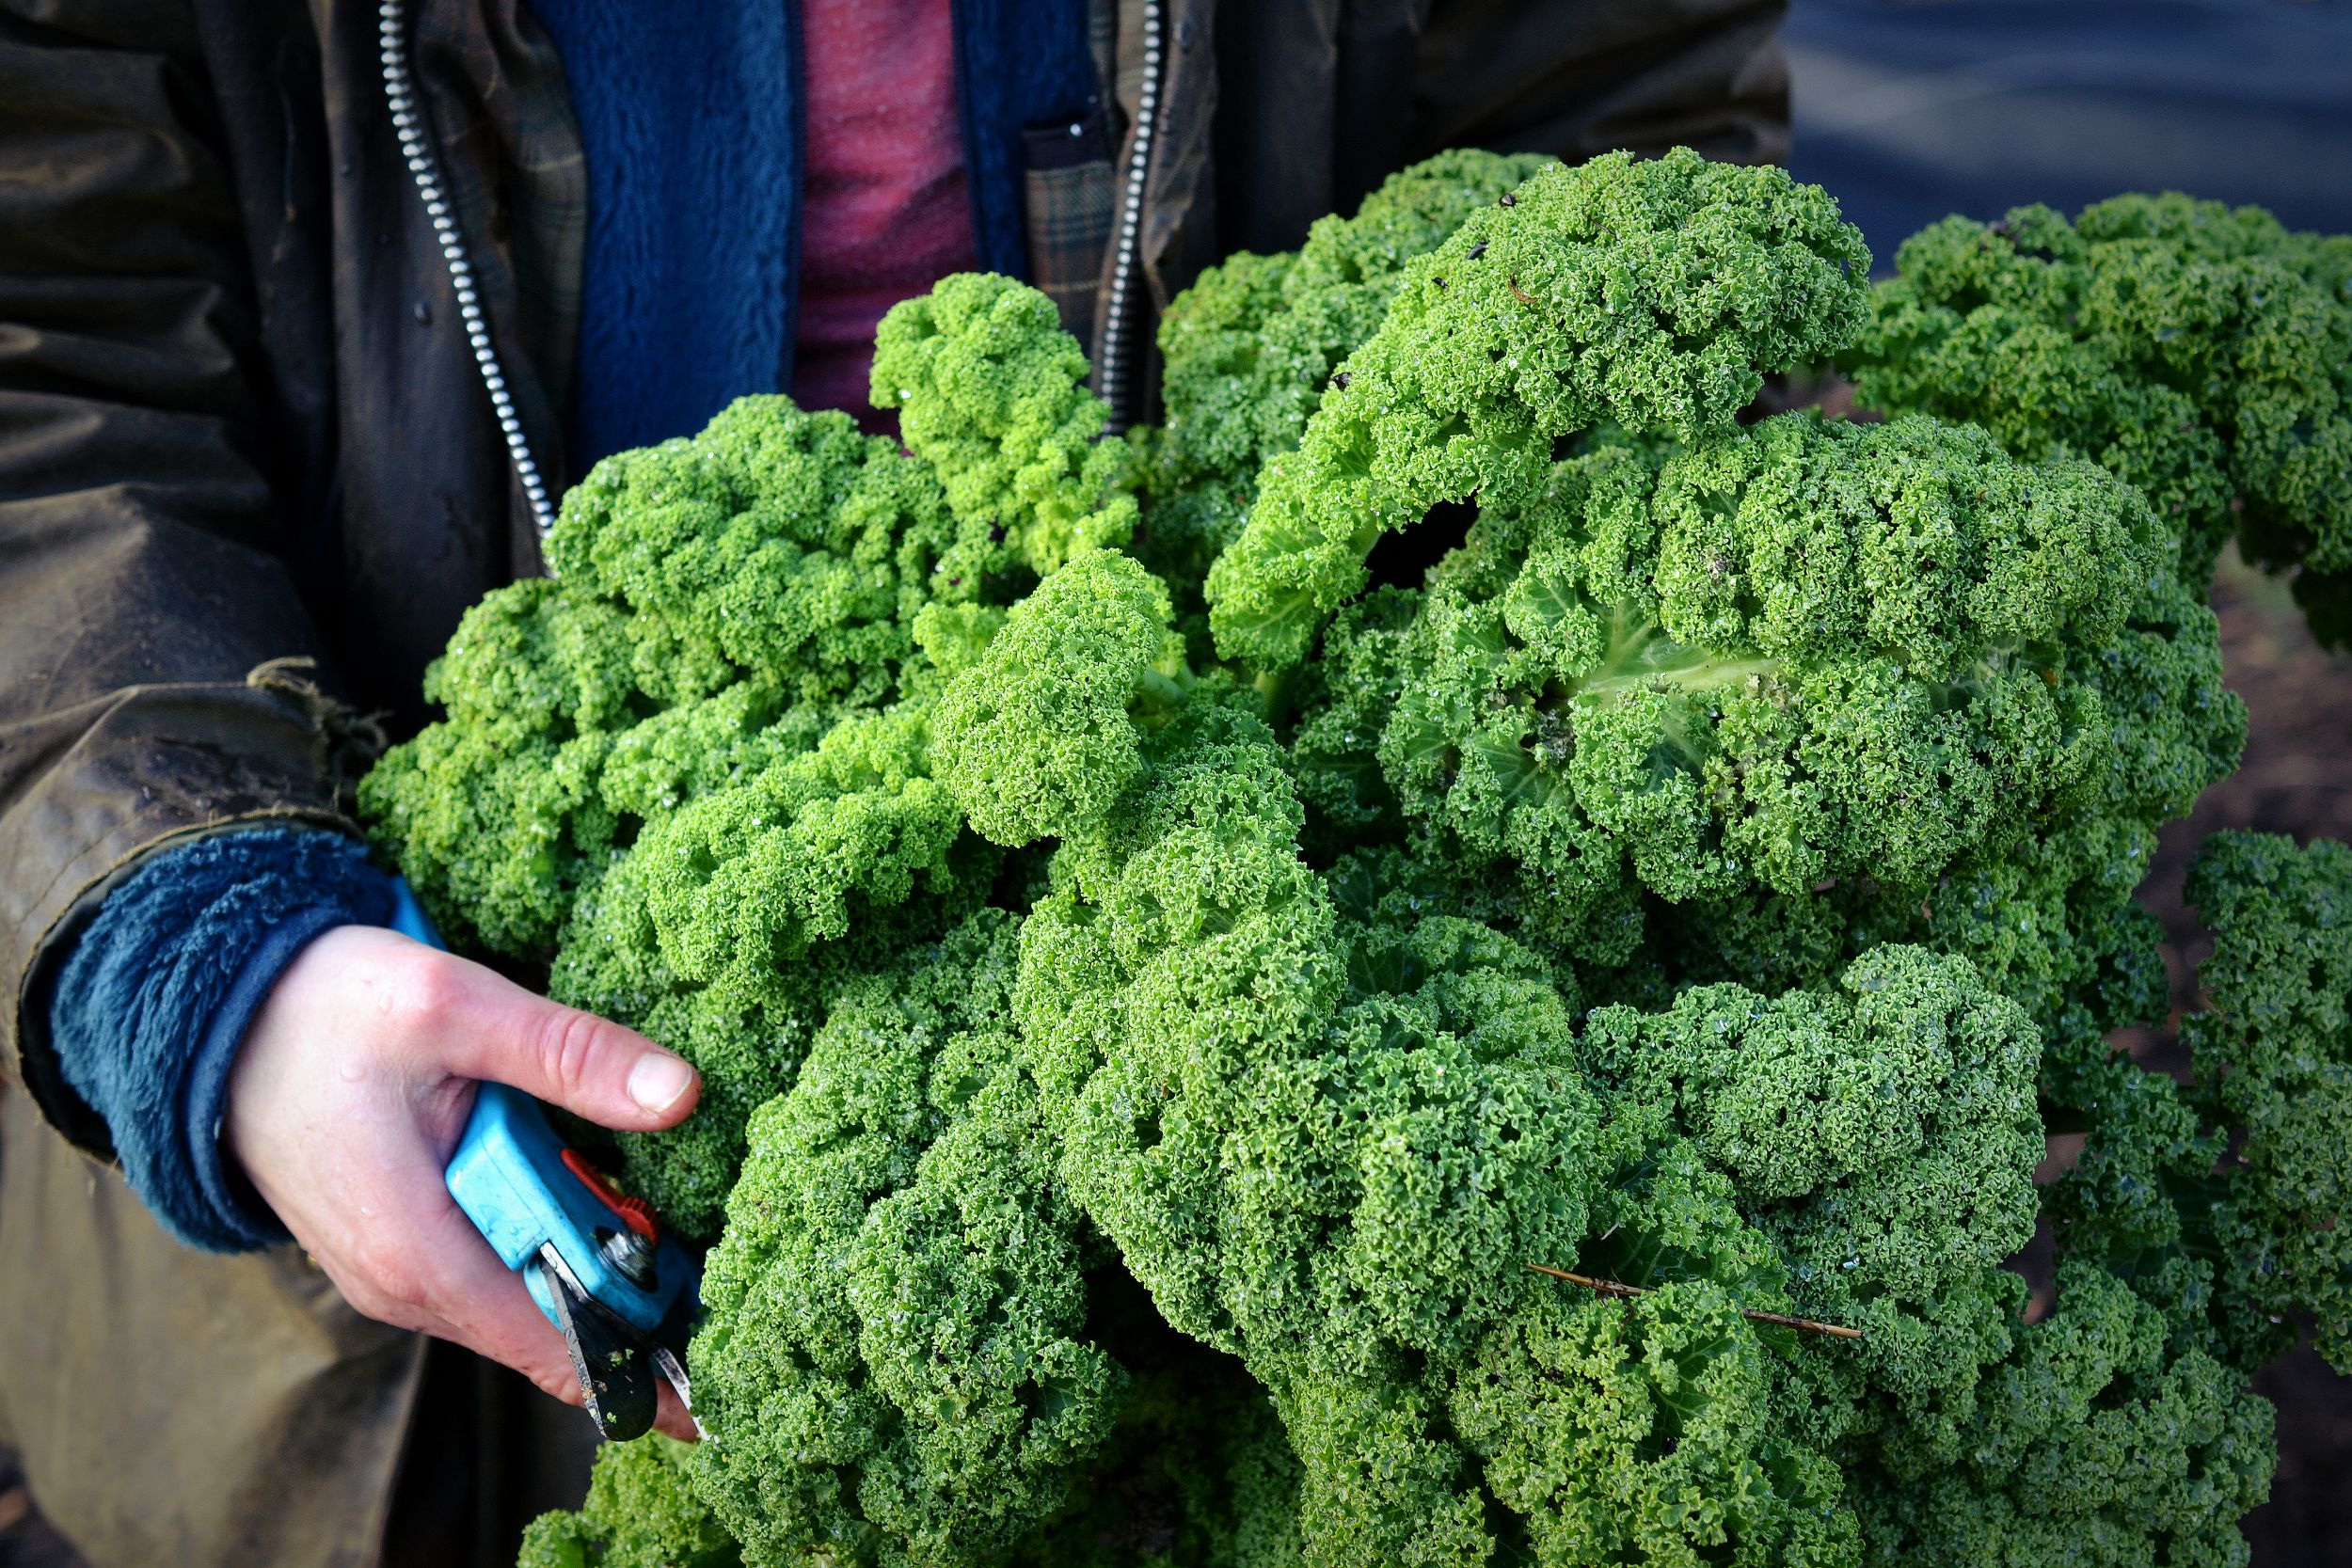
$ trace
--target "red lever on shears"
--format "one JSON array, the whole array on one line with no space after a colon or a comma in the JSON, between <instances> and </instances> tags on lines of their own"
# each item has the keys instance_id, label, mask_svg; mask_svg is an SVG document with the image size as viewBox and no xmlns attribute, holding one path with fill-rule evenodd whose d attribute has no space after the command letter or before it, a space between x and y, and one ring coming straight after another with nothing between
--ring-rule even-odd
<instances>
[{"instance_id":1,"label":"red lever on shears","mask_svg":"<svg viewBox=\"0 0 2352 1568\"><path fill-rule=\"evenodd\" d=\"M658 1245L660 1238L658 1220L649 1203L642 1197L624 1196L575 1149L565 1146L560 1154L564 1166L586 1186L632 1231L650 1244Z\"/></svg>"}]
</instances>

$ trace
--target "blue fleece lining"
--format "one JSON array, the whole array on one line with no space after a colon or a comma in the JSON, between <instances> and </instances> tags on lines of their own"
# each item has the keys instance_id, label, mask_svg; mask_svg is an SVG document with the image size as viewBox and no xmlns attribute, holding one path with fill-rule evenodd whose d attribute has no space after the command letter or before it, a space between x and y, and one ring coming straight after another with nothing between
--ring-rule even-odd
<instances>
[{"instance_id":1,"label":"blue fleece lining","mask_svg":"<svg viewBox=\"0 0 2352 1568\"><path fill-rule=\"evenodd\" d=\"M532 0L532 10L558 49L587 160L589 200L577 391L571 424L577 469L614 451L695 432L736 397L788 384L799 264L798 229L803 148L796 8L783 0L616 5L592 0Z\"/></svg>"},{"instance_id":2,"label":"blue fleece lining","mask_svg":"<svg viewBox=\"0 0 2352 1568\"><path fill-rule=\"evenodd\" d=\"M283 970L311 938L338 925L388 923L393 909L392 879L368 863L363 847L338 834L311 829L274 828L216 832L157 852L112 889L61 969L49 1013L52 1033L67 1082L105 1119L130 1185L170 1232L192 1246L221 1252L250 1250L288 1239L282 1225L242 1194L224 1162L219 1138L230 1068L249 1024Z\"/></svg>"}]
</instances>

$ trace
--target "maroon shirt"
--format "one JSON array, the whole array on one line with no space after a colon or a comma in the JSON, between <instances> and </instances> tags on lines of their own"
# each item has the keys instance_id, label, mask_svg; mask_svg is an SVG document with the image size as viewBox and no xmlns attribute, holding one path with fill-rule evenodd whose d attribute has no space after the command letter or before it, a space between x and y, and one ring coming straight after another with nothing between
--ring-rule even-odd
<instances>
[{"instance_id":1,"label":"maroon shirt","mask_svg":"<svg viewBox=\"0 0 2352 1568\"><path fill-rule=\"evenodd\" d=\"M804 408L845 408L870 432L895 433L897 415L868 406L868 382L875 325L891 305L927 291L943 276L977 267L977 252L957 98L950 0L803 0L802 18L806 146L802 230L802 266L792 393Z\"/></svg>"}]
</instances>

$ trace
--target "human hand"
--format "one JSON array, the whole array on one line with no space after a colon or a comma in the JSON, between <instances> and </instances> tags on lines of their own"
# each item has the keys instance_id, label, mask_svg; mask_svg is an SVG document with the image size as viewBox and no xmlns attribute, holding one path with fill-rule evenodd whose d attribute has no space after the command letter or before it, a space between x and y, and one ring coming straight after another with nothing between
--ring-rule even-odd
<instances>
[{"instance_id":1,"label":"human hand","mask_svg":"<svg viewBox=\"0 0 2352 1568\"><path fill-rule=\"evenodd\" d=\"M577 1405L581 1396L563 1338L448 1194L442 1176L472 1109L478 1080L507 1084L607 1128L644 1132L675 1125L694 1107L700 1080L684 1061L622 1026L534 995L481 965L375 927L335 927L310 942L280 977L249 1029L231 1071L223 1140L258 1192L358 1310L372 1318L454 1341L520 1371L544 1391ZM693 1438L692 1421L665 1383L657 1423L674 1437Z\"/></svg>"}]
</instances>

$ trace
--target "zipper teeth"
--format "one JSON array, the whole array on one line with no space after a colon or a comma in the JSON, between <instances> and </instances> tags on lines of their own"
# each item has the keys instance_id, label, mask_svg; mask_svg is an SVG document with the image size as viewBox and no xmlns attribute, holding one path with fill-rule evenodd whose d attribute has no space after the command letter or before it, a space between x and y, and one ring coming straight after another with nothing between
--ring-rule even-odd
<instances>
[{"instance_id":1,"label":"zipper teeth","mask_svg":"<svg viewBox=\"0 0 2352 1568\"><path fill-rule=\"evenodd\" d=\"M450 275L459 316L509 452L515 474L524 492L543 546L555 521L547 488L521 425L480 301L472 269L452 204L448 201L421 112L412 94L404 0L381 0L379 7L380 70L391 119L413 185L423 203Z\"/></svg>"},{"instance_id":2,"label":"zipper teeth","mask_svg":"<svg viewBox=\"0 0 2352 1568\"><path fill-rule=\"evenodd\" d=\"M1123 414L1128 369L1128 303L1139 244L1139 220L1156 119L1162 42L1162 6L1159 0L1148 0L1144 9L1144 72L1139 97L1137 121L1129 156L1122 214L1111 281L1101 357L1100 394L1110 406L1110 431L1122 432L1127 422Z\"/></svg>"}]
</instances>

